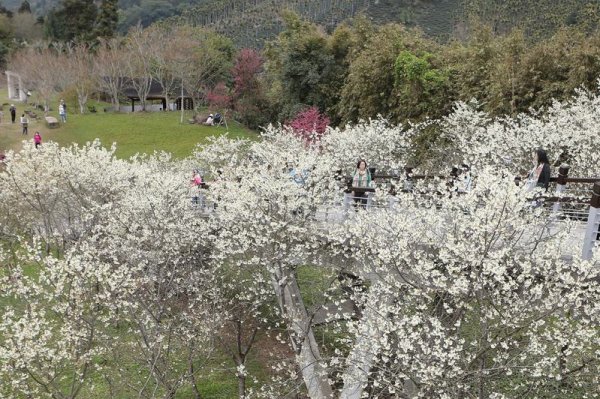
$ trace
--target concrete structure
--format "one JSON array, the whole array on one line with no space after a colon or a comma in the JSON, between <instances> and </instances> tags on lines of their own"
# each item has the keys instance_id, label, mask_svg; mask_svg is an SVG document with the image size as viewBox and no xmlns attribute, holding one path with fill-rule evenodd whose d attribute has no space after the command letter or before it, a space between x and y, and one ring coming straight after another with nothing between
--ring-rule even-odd
<instances>
[{"instance_id":1,"label":"concrete structure","mask_svg":"<svg viewBox=\"0 0 600 399\"><path fill-rule=\"evenodd\" d=\"M21 76L17 73L6 70L5 74L7 78L8 94L10 100L14 100L23 102L27 102L27 90L23 86L22 80Z\"/></svg>"}]
</instances>

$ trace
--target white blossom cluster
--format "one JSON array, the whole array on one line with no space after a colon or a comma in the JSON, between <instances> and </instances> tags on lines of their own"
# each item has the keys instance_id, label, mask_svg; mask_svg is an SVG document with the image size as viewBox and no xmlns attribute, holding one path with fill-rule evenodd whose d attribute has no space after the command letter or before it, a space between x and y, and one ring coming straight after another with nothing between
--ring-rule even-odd
<instances>
[{"instance_id":1,"label":"white blossom cluster","mask_svg":"<svg viewBox=\"0 0 600 399\"><path fill-rule=\"evenodd\" d=\"M598 137L600 122L600 97L580 89L568 103L556 102L547 110L518 115L516 118L504 117L493 119L479 110L477 103L457 103L454 112L439 123L442 131L441 136L452 144L450 151L443 151L456 163L465 162L476 166L495 165L500 168L508 168L514 173L520 173L531 168L531 152L539 148L546 150L550 160L555 165L568 164L571 168L571 175L581 177L598 177L600 157Z\"/></svg>"},{"instance_id":2,"label":"white blossom cluster","mask_svg":"<svg viewBox=\"0 0 600 399\"><path fill-rule=\"evenodd\" d=\"M97 142L63 149L49 142L39 149L27 144L20 153L9 153L0 173L0 314L0 396L8 398L164 397L201 397L202 380L222 367L238 380L238 396L277 398L297 393L313 398L519 398L600 396L600 298L598 258L566 257L575 223L548 218L544 208L532 206L528 193L514 183L514 175L527 165L532 147L569 152L573 176L598 176L598 150L590 135L595 131L597 97L582 92L569 104L555 104L547 114L495 120L462 103L447 119L402 129L377 120L342 129L332 129L318 142L308 145L284 128L268 127L259 142L216 138L182 162L163 154L120 160ZM472 191L458 195L442 178L415 184L413 191L396 193L394 210L351 208L342 220L332 221L321 216L324 209L341 206L346 176L352 174L359 157L387 172L400 169L414 159L414 138L437 123L444 147L432 152L432 158L475 164L478 170ZM268 380L254 376L247 360L260 355L272 369ZM209 188L191 191L191 169L202 169ZM390 194L378 188L374 201L387 204ZM193 205L192 196L202 197L202 204Z\"/></svg>"}]
</instances>

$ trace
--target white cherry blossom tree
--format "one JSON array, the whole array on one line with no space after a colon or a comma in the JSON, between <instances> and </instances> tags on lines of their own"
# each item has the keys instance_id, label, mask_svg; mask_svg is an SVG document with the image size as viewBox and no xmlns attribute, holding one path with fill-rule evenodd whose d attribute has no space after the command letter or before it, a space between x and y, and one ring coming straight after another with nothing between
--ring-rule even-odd
<instances>
[{"instance_id":1,"label":"white cherry blossom tree","mask_svg":"<svg viewBox=\"0 0 600 399\"><path fill-rule=\"evenodd\" d=\"M5 271L0 282L3 321L0 325L0 391L4 397L89 397L98 379L105 378L113 397L173 398L185 390L200 399L200 383L216 350L229 351L240 397L276 397L291 393L306 393L312 399L381 397L424 398L598 397L599 308L597 257L585 261L572 252L572 223L548 217L544 208L533 206L529 194L514 184L514 175L527 165L530 148L541 145L556 155L565 141L576 174L597 177L597 151L588 134L595 124L597 96L581 93L567 104L555 104L547 113L492 120L469 105L459 104L450 117L402 129L378 120L343 129L330 129L321 141L308 145L284 128L268 127L259 142L218 137L181 162L162 154L119 160L99 143L63 148L48 142L39 150L27 143L21 153L8 153L0 178L0 261ZM360 157L384 172L403 168L415 157L414 137L433 126L440 126L443 146L431 153L432 165L466 160L478 168L472 191L458 195L444 178L413 183L413 191L396 193L394 210L388 208L389 193L378 186L373 201L382 206L367 210L357 208L328 219L323 210L341 202L345 185L338 172L349 175ZM257 335L284 332L292 354L277 365L272 381L247 389L247 361ZM191 169L202 169L208 181L204 205L193 205L189 191ZM324 283L315 296L316 283L304 283L300 274L308 267Z\"/></svg>"}]
</instances>

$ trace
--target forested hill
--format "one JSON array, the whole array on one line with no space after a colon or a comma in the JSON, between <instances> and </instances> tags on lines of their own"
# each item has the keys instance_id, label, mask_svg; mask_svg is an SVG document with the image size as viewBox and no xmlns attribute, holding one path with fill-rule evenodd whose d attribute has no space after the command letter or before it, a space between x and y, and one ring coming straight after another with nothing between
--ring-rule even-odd
<instances>
[{"instance_id":1,"label":"forested hill","mask_svg":"<svg viewBox=\"0 0 600 399\"><path fill-rule=\"evenodd\" d=\"M194 6L184 9L180 17L193 24L213 26L217 30L233 38L239 44L249 46L260 45L265 38L272 37L281 30L280 12L284 9L291 9L308 19L330 29L334 27L342 21L362 12L376 23L399 22L407 26L418 27L427 34L442 39L465 36L470 25L480 22L491 25L497 33L505 33L516 27L523 29L529 36L542 37L552 34L561 26L570 26L577 25L587 29L594 29L598 23L600 14L600 2L595 0L381 0L205 0Z\"/></svg>"},{"instance_id":2,"label":"forested hill","mask_svg":"<svg viewBox=\"0 0 600 399\"><path fill-rule=\"evenodd\" d=\"M286 9L293 10L304 17L330 30L342 21L363 12L376 23L397 22L421 28L426 34L443 39L451 37L464 37L472 22L481 22L491 25L497 33L503 33L515 27L523 28L529 36L543 36L553 33L561 25L576 25L594 30L600 17L600 2L596 0L119 0L120 30L124 32L130 27L140 22L146 26L158 20L183 20L197 25L210 26L232 38L239 45L256 47L261 45L266 38L271 38L282 30L280 12ZM33 12L40 15L59 4L61 0L29 0ZM17 9L22 0L0 0L8 9Z\"/></svg>"}]
</instances>

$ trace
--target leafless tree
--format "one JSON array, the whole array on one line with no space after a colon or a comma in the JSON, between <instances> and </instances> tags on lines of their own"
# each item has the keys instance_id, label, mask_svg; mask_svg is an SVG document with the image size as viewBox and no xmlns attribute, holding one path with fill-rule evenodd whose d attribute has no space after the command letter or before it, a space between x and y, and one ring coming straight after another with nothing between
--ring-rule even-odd
<instances>
[{"instance_id":1,"label":"leafless tree","mask_svg":"<svg viewBox=\"0 0 600 399\"><path fill-rule=\"evenodd\" d=\"M93 88L94 79L93 66L93 57L87 45L83 44L78 44L67 49L65 56L66 62L65 62L67 74L70 79L69 85L75 88L77 95L79 108L81 114L85 113L85 110L89 95Z\"/></svg>"},{"instance_id":2,"label":"leafless tree","mask_svg":"<svg viewBox=\"0 0 600 399\"><path fill-rule=\"evenodd\" d=\"M140 25L131 29L127 37L124 48L128 56L124 58L125 71L127 72L127 84L131 86L135 91L142 105L142 110L146 110L146 103L147 97L151 89L152 79L152 63L150 55L154 46L159 44L152 42L152 37L146 33Z\"/></svg>"},{"instance_id":3,"label":"leafless tree","mask_svg":"<svg viewBox=\"0 0 600 399\"><path fill-rule=\"evenodd\" d=\"M117 112L119 109L119 95L121 94L124 84L124 78L126 74L126 64L125 62L126 54L122 49L120 39L112 39L108 40L103 40L96 52L96 56L94 59L94 73L96 80L96 86L110 96L113 107Z\"/></svg>"},{"instance_id":4,"label":"leafless tree","mask_svg":"<svg viewBox=\"0 0 600 399\"><path fill-rule=\"evenodd\" d=\"M150 54L148 54L151 59L151 73L154 80L161 85L163 95L165 99L167 110L170 103L170 98L177 85L177 61L182 55L180 46L179 45L181 40L185 41L187 38L182 38L178 37L176 30L166 26L160 25L148 27L144 32L150 39L152 46L148 48ZM184 48L183 54L187 53Z\"/></svg>"},{"instance_id":5,"label":"leafless tree","mask_svg":"<svg viewBox=\"0 0 600 399\"><path fill-rule=\"evenodd\" d=\"M184 91L186 91L192 96L198 99L201 92L214 85L219 76L222 72L224 60L226 57L222 50L216 47L211 39L214 39L214 33L201 28L183 26L177 28L176 32L177 42L177 60L175 61L178 65L177 74L181 82L181 96L183 102ZM183 104L182 106L181 123L183 120Z\"/></svg>"},{"instance_id":6,"label":"leafless tree","mask_svg":"<svg viewBox=\"0 0 600 399\"><path fill-rule=\"evenodd\" d=\"M59 66L60 61L57 53L54 49L44 48L39 49L33 48L26 48L15 53L11 59L9 64L9 68L20 74L23 81L24 86L29 90L35 91L47 111L50 99L56 92L57 82L63 72Z\"/></svg>"}]
</instances>

